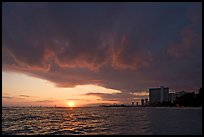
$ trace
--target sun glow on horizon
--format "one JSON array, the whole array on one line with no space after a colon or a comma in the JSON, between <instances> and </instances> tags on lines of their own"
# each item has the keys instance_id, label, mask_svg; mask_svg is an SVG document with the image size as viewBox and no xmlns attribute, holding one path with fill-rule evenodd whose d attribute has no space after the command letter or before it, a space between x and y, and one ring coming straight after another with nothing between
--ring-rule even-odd
<instances>
[{"instance_id":1,"label":"sun glow on horizon","mask_svg":"<svg viewBox=\"0 0 204 137\"><path fill-rule=\"evenodd\" d=\"M109 94L120 93L120 91L119 90L109 89L101 86L89 84L87 85L78 85L75 87L56 87L55 84L49 81L21 73L13 72L6 72L2 71L2 102L4 106L50 106L73 107L80 107L98 104L103 103L116 103L111 101L110 101L100 98L100 96L95 96L87 94L88 93L100 93ZM69 106L69 102L72 102Z\"/></svg>"},{"instance_id":2,"label":"sun glow on horizon","mask_svg":"<svg viewBox=\"0 0 204 137\"><path fill-rule=\"evenodd\" d=\"M73 107L75 107L75 102L68 102L67 105L72 108Z\"/></svg>"}]
</instances>

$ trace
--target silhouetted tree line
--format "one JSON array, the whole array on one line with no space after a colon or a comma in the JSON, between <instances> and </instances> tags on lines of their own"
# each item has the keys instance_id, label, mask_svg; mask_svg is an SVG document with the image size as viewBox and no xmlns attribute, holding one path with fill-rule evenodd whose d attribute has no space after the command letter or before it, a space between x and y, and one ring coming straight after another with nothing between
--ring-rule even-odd
<instances>
[{"instance_id":1,"label":"silhouetted tree line","mask_svg":"<svg viewBox=\"0 0 204 137\"><path fill-rule=\"evenodd\" d=\"M199 93L197 94L193 93L195 92L191 93L185 93L185 94L178 97L177 96L175 100L172 104L171 101L164 102L155 104L152 106L178 106L193 107L197 107L202 106L203 102L202 104L203 89L202 86L199 90Z\"/></svg>"},{"instance_id":2,"label":"silhouetted tree line","mask_svg":"<svg viewBox=\"0 0 204 137\"><path fill-rule=\"evenodd\" d=\"M187 93L179 97L177 97L174 103L174 104L178 104L180 106L202 106L202 93L203 95L202 91L203 93L202 89L203 91L202 86L199 90L199 93L198 94L192 93Z\"/></svg>"}]
</instances>

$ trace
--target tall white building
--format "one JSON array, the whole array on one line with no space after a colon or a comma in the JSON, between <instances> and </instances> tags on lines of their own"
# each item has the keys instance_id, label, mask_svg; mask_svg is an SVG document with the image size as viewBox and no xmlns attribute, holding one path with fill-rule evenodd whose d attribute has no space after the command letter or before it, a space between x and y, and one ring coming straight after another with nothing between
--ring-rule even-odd
<instances>
[{"instance_id":1,"label":"tall white building","mask_svg":"<svg viewBox=\"0 0 204 137\"><path fill-rule=\"evenodd\" d=\"M149 91L149 101L151 105L152 105L164 102L169 101L169 89L170 88L161 86L160 88L150 88Z\"/></svg>"}]
</instances>

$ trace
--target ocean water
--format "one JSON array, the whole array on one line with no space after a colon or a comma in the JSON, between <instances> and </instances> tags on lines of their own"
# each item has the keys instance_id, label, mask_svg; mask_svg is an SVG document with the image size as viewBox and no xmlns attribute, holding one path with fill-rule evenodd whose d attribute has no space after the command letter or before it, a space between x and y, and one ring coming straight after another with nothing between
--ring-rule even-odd
<instances>
[{"instance_id":1,"label":"ocean water","mask_svg":"<svg viewBox=\"0 0 204 137\"><path fill-rule=\"evenodd\" d=\"M57 135L202 135L202 108L189 108L155 107L107 107L73 108L69 108L29 107L2 107L2 135L42 135L46 134Z\"/></svg>"}]
</instances>

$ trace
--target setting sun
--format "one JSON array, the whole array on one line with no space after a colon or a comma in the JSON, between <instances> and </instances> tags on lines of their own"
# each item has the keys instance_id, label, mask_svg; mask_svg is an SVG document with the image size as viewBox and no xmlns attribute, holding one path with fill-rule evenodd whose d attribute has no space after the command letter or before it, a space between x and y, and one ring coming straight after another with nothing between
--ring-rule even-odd
<instances>
[{"instance_id":1,"label":"setting sun","mask_svg":"<svg viewBox=\"0 0 204 137\"><path fill-rule=\"evenodd\" d=\"M75 103L73 102L68 102L68 106L71 107L75 107Z\"/></svg>"}]
</instances>

